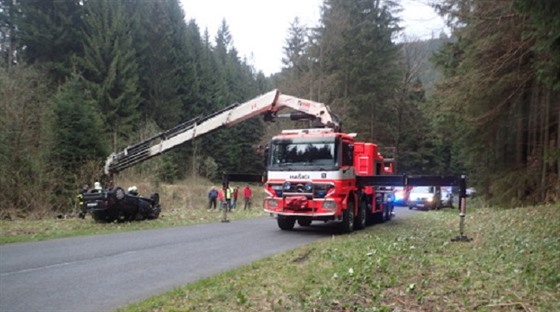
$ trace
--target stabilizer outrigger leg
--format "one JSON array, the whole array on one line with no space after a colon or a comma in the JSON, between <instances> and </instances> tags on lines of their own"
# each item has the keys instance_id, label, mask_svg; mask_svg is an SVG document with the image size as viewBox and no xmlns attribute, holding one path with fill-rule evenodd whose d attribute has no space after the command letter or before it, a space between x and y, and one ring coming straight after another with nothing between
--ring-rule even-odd
<instances>
[{"instance_id":1,"label":"stabilizer outrigger leg","mask_svg":"<svg viewBox=\"0 0 560 312\"><path fill-rule=\"evenodd\" d=\"M222 179L222 190L224 198L224 201L220 203L223 213L221 222L224 223L229 223L230 221L227 217L227 212L229 208L230 203L226 202L228 201L226 194L227 190L229 187L229 180L228 176L224 173Z\"/></svg>"},{"instance_id":2,"label":"stabilizer outrigger leg","mask_svg":"<svg viewBox=\"0 0 560 312\"><path fill-rule=\"evenodd\" d=\"M469 242L473 240L473 239L464 235L464 231L466 212L466 180L465 176L461 176L460 183L460 189L459 208L460 212L459 216L460 216L459 230L460 234L450 240L453 242Z\"/></svg>"}]
</instances>

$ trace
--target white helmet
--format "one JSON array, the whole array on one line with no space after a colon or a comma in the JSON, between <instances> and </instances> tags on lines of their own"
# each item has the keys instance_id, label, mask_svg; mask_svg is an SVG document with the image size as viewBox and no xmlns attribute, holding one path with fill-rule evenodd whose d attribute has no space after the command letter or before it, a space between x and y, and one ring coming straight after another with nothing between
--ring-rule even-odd
<instances>
[{"instance_id":1,"label":"white helmet","mask_svg":"<svg viewBox=\"0 0 560 312\"><path fill-rule=\"evenodd\" d=\"M95 182L94 185L94 189L96 190L100 190L102 189L101 184L100 182Z\"/></svg>"},{"instance_id":2,"label":"white helmet","mask_svg":"<svg viewBox=\"0 0 560 312\"><path fill-rule=\"evenodd\" d=\"M131 193L135 193L137 192L137 188L136 186L132 186L128 188L128 192Z\"/></svg>"}]
</instances>

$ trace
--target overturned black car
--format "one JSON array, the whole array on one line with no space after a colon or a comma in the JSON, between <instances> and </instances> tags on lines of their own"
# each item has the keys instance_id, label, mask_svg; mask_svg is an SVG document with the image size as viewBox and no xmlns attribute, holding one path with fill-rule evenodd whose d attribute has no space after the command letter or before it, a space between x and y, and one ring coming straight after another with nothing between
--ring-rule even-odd
<instances>
[{"instance_id":1,"label":"overturned black car","mask_svg":"<svg viewBox=\"0 0 560 312\"><path fill-rule=\"evenodd\" d=\"M90 213L95 221L106 222L112 222L137 221L149 219L157 219L161 211L159 203L159 193L154 193L148 198L127 193L119 186L111 190L102 190L96 193L84 193L83 195L81 211L85 213Z\"/></svg>"}]
</instances>

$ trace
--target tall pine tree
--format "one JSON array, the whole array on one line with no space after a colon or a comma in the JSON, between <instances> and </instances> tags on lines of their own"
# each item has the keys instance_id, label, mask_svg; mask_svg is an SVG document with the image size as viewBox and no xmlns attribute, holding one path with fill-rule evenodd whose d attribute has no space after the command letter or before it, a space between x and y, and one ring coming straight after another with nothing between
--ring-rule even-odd
<instances>
[{"instance_id":1,"label":"tall pine tree","mask_svg":"<svg viewBox=\"0 0 560 312\"><path fill-rule=\"evenodd\" d=\"M445 68L446 82L437 89L442 98L441 107L459 112L461 117L460 152L469 168L474 184L494 203L505 205L515 205L555 200L560 192L558 180L560 161L559 153L560 111L558 92L555 88L557 72L551 75L549 70L557 66L553 52L558 50L549 43L554 41L555 36L537 25L558 25L557 6L551 5L545 11L541 5L527 11L531 14L538 11L542 15L537 22L510 1L497 1L493 3L475 0L445 0L438 7L443 14L448 16L457 40L449 44L438 56L439 64ZM541 60L549 60L550 64L542 64ZM520 1L519 6L530 2Z\"/></svg>"},{"instance_id":2,"label":"tall pine tree","mask_svg":"<svg viewBox=\"0 0 560 312\"><path fill-rule=\"evenodd\" d=\"M84 56L78 60L78 67L87 82L86 87L91 93L102 113L107 132L111 134L113 150L127 145L126 139L138 126L139 117L138 108L141 99L136 52L132 44L131 27L131 16L125 9L123 1L99 0L88 0L86 4L86 13L84 29Z\"/></svg>"},{"instance_id":3,"label":"tall pine tree","mask_svg":"<svg viewBox=\"0 0 560 312\"><path fill-rule=\"evenodd\" d=\"M96 102L92 100L89 93L85 91L83 79L78 76L73 76L63 85L54 98L54 118L52 126L53 131L53 148L51 154L52 162L63 172L70 172L77 173L79 168L88 161L98 161L106 157L108 153L101 116L98 112Z\"/></svg>"},{"instance_id":4,"label":"tall pine tree","mask_svg":"<svg viewBox=\"0 0 560 312\"><path fill-rule=\"evenodd\" d=\"M19 3L19 21L17 21L17 36L19 40L19 53L23 54L23 60L28 63L38 63L48 71L51 79L56 83L63 83L65 79L72 71L71 61L73 56L81 54L83 49L82 43L82 30L84 11L83 0L19 0L12 3Z\"/></svg>"},{"instance_id":5,"label":"tall pine tree","mask_svg":"<svg viewBox=\"0 0 560 312\"><path fill-rule=\"evenodd\" d=\"M321 24L314 32L313 39L312 58L317 60L313 69L320 101L329 103L341 114L346 115L345 128L359 134L362 139L375 141L382 144L393 144L394 140L393 124L395 117L392 100L400 78L400 69L398 65L399 55L398 47L392 40L399 30L398 19L394 15L399 6L390 1L356 1L326 0L322 9Z\"/></svg>"}]
</instances>

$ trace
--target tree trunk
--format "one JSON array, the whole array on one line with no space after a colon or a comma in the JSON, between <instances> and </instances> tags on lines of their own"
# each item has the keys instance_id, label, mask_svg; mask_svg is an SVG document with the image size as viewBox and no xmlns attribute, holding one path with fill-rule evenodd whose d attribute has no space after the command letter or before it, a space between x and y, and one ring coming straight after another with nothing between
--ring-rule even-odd
<instances>
[{"instance_id":1,"label":"tree trunk","mask_svg":"<svg viewBox=\"0 0 560 312\"><path fill-rule=\"evenodd\" d=\"M516 154L515 159L515 166L517 167L523 165L523 155L524 143L525 126L524 128L525 121L524 117L528 114L525 113L525 107L523 97L519 97L521 98L517 102L518 108L516 118L517 123L516 130L517 131L515 151Z\"/></svg>"},{"instance_id":2,"label":"tree trunk","mask_svg":"<svg viewBox=\"0 0 560 312\"><path fill-rule=\"evenodd\" d=\"M113 129L113 152L117 153L116 152L118 151L117 146L117 129L115 129L117 128Z\"/></svg>"},{"instance_id":3,"label":"tree trunk","mask_svg":"<svg viewBox=\"0 0 560 312\"><path fill-rule=\"evenodd\" d=\"M540 197L539 195L541 201L544 201L546 196L547 188L546 181L547 183L547 172L549 152L549 122L550 96L551 92L549 88L542 96L544 104L543 113L542 132L543 130L542 139L542 159L541 178Z\"/></svg>"},{"instance_id":4,"label":"tree trunk","mask_svg":"<svg viewBox=\"0 0 560 312\"><path fill-rule=\"evenodd\" d=\"M560 195L560 109L556 108L558 111L556 123L557 124L556 139L556 158L557 162L556 167L557 184L556 191L555 189L557 199ZM555 103L560 104L557 98L555 96ZM556 107L560 106L556 105Z\"/></svg>"}]
</instances>

